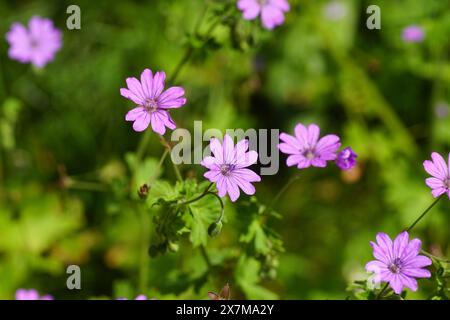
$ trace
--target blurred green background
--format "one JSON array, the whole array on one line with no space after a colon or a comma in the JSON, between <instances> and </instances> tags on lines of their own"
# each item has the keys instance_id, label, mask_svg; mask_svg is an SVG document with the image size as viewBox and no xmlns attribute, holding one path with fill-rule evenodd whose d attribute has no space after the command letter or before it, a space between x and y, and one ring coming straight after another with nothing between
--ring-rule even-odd
<instances>
[{"instance_id":1,"label":"blurred green background","mask_svg":"<svg viewBox=\"0 0 450 320\"><path fill-rule=\"evenodd\" d=\"M207 3L208 8L198 32L205 33L222 1L184 0L121 1L0 1L0 168L0 298L12 299L17 288L35 288L58 299L80 299L123 296L131 298L141 293L160 299L177 298L207 299L207 291L218 291L226 282L230 283L233 298L345 299L349 282L367 278L363 265L373 257L369 243L380 230L394 236L417 217L433 201L421 163L434 151L447 155L450 144L450 9L450 1L434 0L363 1L351 0L320 1L292 0L285 24L273 31L261 30L259 21L245 22L237 9L215 29L207 43L196 49L175 83L185 88L189 104L171 114L178 126L192 131L194 120L203 120L203 128L276 128L290 133L298 122L320 124L323 133L336 133L359 154L358 166L346 174L333 167L303 170L300 178L283 196L275 209L283 218L267 222L284 242L284 251L277 262L277 274L259 278L256 260L227 264L227 257L240 258L240 227L248 214L237 205L226 204L226 222L220 235L208 241L207 251L216 267L204 280L201 276L207 267L198 249L182 238L178 252L151 258L146 254L150 242L151 224L143 224L134 199L140 177L151 175L163 151L156 134L152 135L144 166L131 182L130 160L142 134L135 133L123 117L133 104L121 97L119 91L128 76L139 76L144 68L166 71L169 77L188 46L195 46L194 28ZM63 33L63 47L54 61L40 71L8 59L5 36L13 22L26 23L34 15L51 18ZM414 230L413 235L421 238L425 249L439 256L450 256L449 205L446 199ZM285 167L285 157L281 156L279 174L265 177L257 186L257 196L265 205L298 170ZM65 269L70 264L80 265L82 272L82 290L67 291ZM414 23L423 27L427 36L422 43L405 43L401 37L403 28ZM81 30L68 30L66 8L73 3L81 7ZM381 7L381 30L368 30L366 9L372 3ZM418 293L408 293L408 298L427 298L434 290L433 280L420 280ZM183 175L203 181L203 168L198 165L183 165ZM167 160L159 177L172 183L176 180Z\"/></svg>"}]
</instances>

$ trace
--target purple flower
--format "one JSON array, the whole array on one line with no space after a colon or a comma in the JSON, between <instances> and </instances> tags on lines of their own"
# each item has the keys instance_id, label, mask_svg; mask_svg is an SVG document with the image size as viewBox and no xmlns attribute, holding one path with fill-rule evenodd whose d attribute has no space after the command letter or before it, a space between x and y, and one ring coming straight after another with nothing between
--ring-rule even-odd
<instances>
[{"instance_id":1,"label":"purple flower","mask_svg":"<svg viewBox=\"0 0 450 320\"><path fill-rule=\"evenodd\" d=\"M157 72L153 75L151 69L145 69L141 75L140 81L134 77L126 78L128 89L121 87L120 92L122 96L134 102L139 106L126 113L125 121L133 121L133 129L138 132L144 131L151 122L152 130L161 135L165 133L167 127L174 130L176 126L169 114L168 109L179 108L186 103L185 92L182 87L171 87L164 91L166 74L163 71Z\"/></svg>"},{"instance_id":2,"label":"purple flower","mask_svg":"<svg viewBox=\"0 0 450 320\"><path fill-rule=\"evenodd\" d=\"M425 36L425 33L423 29L419 26L415 25L411 25L404 28L402 33L402 37L405 42L422 42Z\"/></svg>"},{"instance_id":3,"label":"purple flower","mask_svg":"<svg viewBox=\"0 0 450 320\"><path fill-rule=\"evenodd\" d=\"M349 170L355 166L356 162L357 154L353 151L351 147L346 147L337 154L337 157L335 161L338 167L343 170Z\"/></svg>"},{"instance_id":4,"label":"purple flower","mask_svg":"<svg viewBox=\"0 0 450 320\"><path fill-rule=\"evenodd\" d=\"M400 294L405 286L413 291L417 291L418 286L415 278L429 278L431 275L429 271L422 268L432 264L432 261L427 257L419 254L421 247L421 241L418 239L409 240L409 234L405 231L398 235L393 242L387 234L381 232L376 235L377 243L371 242L373 250L373 254L376 259L367 263L365 267L368 272L375 272L377 282L389 282L389 284L396 294Z\"/></svg>"},{"instance_id":5,"label":"purple flower","mask_svg":"<svg viewBox=\"0 0 450 320\"><path fill-rule=\"evenodd\" d=\"M434 198L441 196L442 194L447 193L450 200L450 152L448 155L449 163L447 164L444 159L439 153L433 152L431 156L433 161L428 160L424 161L423 165L425 170L433 177L426 179L426 183L432 190L432 194Z\"/></svg>"},{"instance_id":6,"label":"purple flower","mask_svg":"<svg viewBox=\"0 0 450 320\"><path fill-rule=\"evenodd\" d=\"M148 300L147 296L146 296L142 294L140 295L139 295L133 300ZM120 297L115 300L127 300L129 299L122 297Z\"/></svg>"},{"instance_id":7,"label":"purple flower","mask_svg":"<svg viewBox=\"0 0 450 320\"><path fill-rule=\"evenodd\" d=\"M326 167L328 161L335 160L337 156L336 153L340 146L341 145L339 137L335 135L327 135L319 139L320 129L317 125L312 124L307 127L299 123L295 128L295 137L285 133L280 133L280 140L284 142L278 145L279 150L284 153L289 155L287 159L287 166L297 165L300 170L311 166L318 167Z\"/></svg>"},{"instance_id":8,"label":"purple flower","mask_svg":"<svg viewBox=\"0 0 450 320\"><path fill-rule=\"evenodd\" d=\"M62 35L60 31L54 27L53 22L49 19L34 16L29 20L28 29L23 25L19 23L12 24L10 31L6 34L6 38L10 46L8 53L9 57L22 63L32 63L36 68L41 68L54 59L55 55L60 49L62 45Z\"/></svg>"},{"instance_id":9,"label":"purple flower","mask_svg":"<svg viewBox=\"0 0 450 320\"><path fill-rule=\"evenodd\" d=\"M201 163L205 167L209 169L204 175L207 179L216 184L219 196L224 197L227 193L233 202L239 198L240 193L239 188L248 195L254 195L255 189L251 182L258 182L262 179L252 170L245 168L257 162L258 155L257 152L252 150L247 152L249 146L247 140L240 140L235 147L231 137L226 133L222 146L219 140L215 138L211 139L210 148L214 156L205 157Z\"/></svg>"},{"instance_id":10,"label":"purple flower","mask_svg":"<svg viewBox=\"0 0 450 320\"><path fill-rule=\"evenodd\" d=\"M46 295L40 296L37 290L33 289L28 289L30 290L24 289L18 289L16 292L16 300L54 300L53 296L49 295Z\"/></svg>"},{"instance_id":11,"label":"purple flower","mask_svg":"<svg viewBox=\"0 0 450 320\"><path fill-rule=\"evenodd\" d=\"M238 9L243 12L243 16L245 20L253 20L260 16L261 16L262 23L265 28L270 30L284 23L284 13L289 11L290 7L289 3L285 0L239 0L237 4Z\"/></svg>"}]
</instances>

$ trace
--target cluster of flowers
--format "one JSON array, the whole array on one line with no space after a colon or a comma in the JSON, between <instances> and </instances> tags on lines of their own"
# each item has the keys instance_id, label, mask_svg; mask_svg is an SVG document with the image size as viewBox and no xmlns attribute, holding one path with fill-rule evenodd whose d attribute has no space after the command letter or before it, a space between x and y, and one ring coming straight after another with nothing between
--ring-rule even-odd
<instances>
[{"instance_id":1,"label":"cluster of flowers","mask_svg":"<svg viewBox=\"0 0 450 320\"><path fill-rule=\"evenodd\" d=\"M166 128L175 130L176 126L169 113L171 109L179 108L186 104L185 91L182 87L171 87L164 91L166 75L163 71L159 71L154 74L150 69L145 69L140 76L140 82L137 78L131 77L126 79L127 88L120 88L121 95L138 105L126 114L125 121L133 121L133 129L138 132L143 131L151 125L153 131L161 135L166 132ZM248 141L244 139L235 144L229 135L225 135L223 143L214 137L210 142L210 149L213 155L205 158L200 164L209 170L204 175L207 179L216 184L219 196L223 197L228 194L233 203L239 198L241 189L246 195L252 195L256 192L252 183L261 181L261 177L248 168L257 162L258 156L257 152L252 150L248 151L249 147ZM335 135L326 135L320 139L320 128L313 123L307 127L299 123L295 128L295 137L283 132L280 136L281 142L278 146L279 150L288 155L287 162L288 166L296 165L298 169L304 169L312 166L321 168L326 167L328 161L334 161L341 170L350 170L356 163L356 153L349 147L338 151L341 145L340 138Z\"/></svg>"}]
</instances>

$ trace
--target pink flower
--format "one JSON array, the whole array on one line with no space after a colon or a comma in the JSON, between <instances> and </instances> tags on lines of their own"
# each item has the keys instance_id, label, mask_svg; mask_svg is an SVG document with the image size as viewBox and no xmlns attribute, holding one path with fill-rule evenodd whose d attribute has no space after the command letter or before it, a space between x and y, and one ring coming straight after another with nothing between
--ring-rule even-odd
<instances>
[{"instance_id":1,"label":"pink flower","mask_svg":"<svg viewBox=\"0 0 450 320\"><path fill-rule=\"evenodd\" d=\"M396 294L400 294L405 286L414 291L419 287L415 278L429 278L431 275L429 270L422 268L432 264L432 261L427 257L419 254L421 247L421 241L418 239L409 240L409 234L405 231L398 235L393 243L387 234L381 232L376 235L377 243L371 242L373 250L373 254L376 259L367 263L365 268L369 272L374 272L376 275L376 282L384 281L389 283L389 284Z\"/></svg>"},{"instance_id":2,"label":"pink flower","mask_svg":"<svg viewBox=\"0 0 450 320\"><path fill-rule=\"evenodd\" d=\"M22 63L32 63L36 68L41 68L54 59L55 55L60 49L62 45L62 35L60 31L54 27L53 22L49 19L34 16L29 20L28 29L23 25L19 23L14 23L11 27L10 31L6 34L6 38L10 46L8 53L9 57Z\"/></svg>"},{"instance_id":3,"label":"pink flower","mask_svg":"<svg viewBox=\"0 0 450 320\"><path fill-rule=\"evenodd\" d=\"M357 155L352 149L351 147L346 147L339 152L335 161L336 165L342 170L346 171L351 169L356 165L356 161Z\"/></svg>"},{"instance_id":4,"label":"pink flower","mask_svg":"<svg viewBox=\"0 0 450 320\"><path fill-rule=\"evenodd\" d=\"M171 87L164 91L165 80L166 76L164 72L157 72L153 75L151 69L145 69L141 75L140 81L133 77L126 79L128 88L121 88L120 92L122 96L132 101L139 106L126 113L125 121L133 121L133 129L138 132L144 131L151 123L153 131L161 135L165 133L167 127L173 130L176 126L169 114L169 109L175 108L179 108L186 103L185 92L182 87Z\"/></svg>"},{"instance_id":5,"label":"pink flower","mask_svg":"<svg viewBox=\"0 0 450 320\"><path fill-rule=\"evenodd\" d=\"M40 296L37 290L33 289L28 289L30 290L24 289L18 289L16 292L16 300L54 300L53 296L49 295L46 295Z\"/></svg>"},{"instance_id":6,"label":"pink flower","mask_svg":"<svg viewBox=\"0 0 450 320\"><path fill-rule=\"evenodd\" d=\"M253 20L260 16L261 16L262 23L265 28L270 30L284 23L284 13L289 11L290 7L289 3L285 0L239 0L237 4L238 9L243 12L243 16L245 20Z\"/></svg>"},{"instance_id":7,"label":"pink flower","mask_svg":"<svg viewBox=\"0 0 450 320\"><path fill-rule=\"evenodd\" d=\"M450 200L450 152L448 156L449 163L447 164L444 159L439 153L433 152L431 156L433 161L428 160L424 161L423 165L425 170L433 177L426 179L426 183L432 190L432 194L435 198L440 196L445 193L447 193Z\"/></svg>"},{"instance_id":8,"label":"pink flower","mask_svg":"<svg viewBox=\"0 0 450 320\"><path fill-rule=\"evenodd\" d=\"M425 33L423 29L419 26L415 25L411 25L409 26L404 28L402 33L402 37L405 42L421 42L423 41L425 37Z\"/></svg>"},{"instance_id":9,"label":"pink flower","mask_svg":"<svg viewBox=\"0 0 450 320\"><path fill-rule=\"evenodd\" d=\"M287 159L287 166L292 166L296 165L300 170L311 166L318 167L326 167L328 161L335 160L337 156L336 153L340 146L341 145L339 137L335 135L327 135L319 139L320 129L317 125L312 124L307 127L299 123L295 128L295 137L285 133L280 133L280 140L284 141L278 145L279 150L284 153L289 155Z\"/></svg>"},{"instance_id":10,"label":"pink flower","mask_svg":"<svg viewBox=\"0 0 450 320\"><path fill-rule=\"evenodd\" d=\"M251 170L246 168L257 162L258 155L257 152L252 150L247 152L249 146L247 140L240 140L235 147L231 137L227 133L221 146L219 140L215 138L211 139L210 148L214 156L205 157L201 163L205 167L210 170L203 175L208 179L216 184L219 196L224 197L227 193L233 202L239 198L240 194L239 188L248 195L254 195L255 189L251 182L258 182L262 180L256 173Z\"/></svg>"},{"instance_id":11,"label":"pink flower","mask_svg":"<svg viewBox=\"0 0 450 320\"><path fill-rule=\"evenodd\" d=\"M133 300L148 300L147 296L146 296L142 294L140 295L139 295ZM129 299L122 297L120 297L115 300L127 300Z\"/></svg>"}]
</instances>

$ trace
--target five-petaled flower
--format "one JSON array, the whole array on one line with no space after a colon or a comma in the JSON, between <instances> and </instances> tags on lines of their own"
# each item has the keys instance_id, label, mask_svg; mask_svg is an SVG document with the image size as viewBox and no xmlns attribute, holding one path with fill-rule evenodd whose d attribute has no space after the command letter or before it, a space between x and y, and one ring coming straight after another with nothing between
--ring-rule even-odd
<instances>
[{"instance_id":1,"label":"five-petaled flower","mask_svg":"<svg viewBox=\"0 0 450 320\"><path fill-rule=\"evenodd\" d=\"M19 289L16 291L15 298L17 300L54 300L53 296L49 295L45 295L41 296L40 295L38 291L34 289L28 289L30 290L24 289Z\"/></svg>"},{"instance_id":2,"label":"five-petaled flower","mask_svg":"<svg viewBox=\"0 0 450 320\"><path fill-rule=\"evenodd\" d=\"M205 167L210 170L203 175L208 179L216 184L219 196L224 197L227 193L233 202L239 198L240 193L239 188L248 195L254 195L255 189L251 182L258 182L262 179L254 172L247 168L257 162L258 155L257 152L252 150L247 152L249 145L246 139L239 141L234 147L234 142L230 136L226 133L222 145L216 137L210 140L210 148L214 156L205 157L201 163Z\"/></svg>"},{"instance_id":3,"label":"five-petaled flower","mask_svg":"<svg viewBox=\"0 0 450 320\"><path fill-rule=\"evenodd\" d=\"M171 87L164 91L166 74L161 71L157 72L153 75L151 69L145 69L141 75L140 81L133 77L127 78L126 81L128 88L121 88L120 92L122 96L131 100L139 106L126 113L125 121L133 121L133 129L138 132L144 131L151 124L153 131L161 135L165 133L167 127L173 130L176 126L169 114L168 110L174 108L179 108L186 103L185 92L182 87Z\"/></svg>"},{"instance_id":4,"label":"five-petaled flower","mask_svg":"<svg viewBox=\"0 0 450 320\"><path fill-rule=\"evenodd\" d=\"M433 152L431 156L433 161L428 160L424 161L423 165L425 169L432 177L426 179L426 183L432 190L432 194L435 198L440 196L445 193L447 193L450 200L450 152L448 155L448 163L446 163L444 159L439 153Z\"/></svg>"},{"instance_id":5,"label":"five-petaled flower","mask_svg":"<svg viewBox=\"0 0 450 320\"><path fill-rule=\"evenodd\" d=\"M44 67L49 62L53 60L55 55L60 49L62 45L62 35L60 31L54 27L53 22L49 19L42 18L38 16L33 16L28 23L28 29L23 25L19 23L12 24L10 31L6 34L6 38L10 46L8 53L9 57L22 63L32 63L35 67L40 68Z\"/></svg>"},{"instance_id":6,"label":"five-petaled flower","mask_svg":"<svg viewBox=\"0 0 450 320\"><path fill-rule=\"evenodd\" d=\"M340 146L341 145L339 137L335 135L327 135L319 139L320 129L317 125L312 124L307 127L299 123L295 128L295 137L285 133L280 133L280 140L284 142L278 145L279 150L284 153L289 155L287 159L287 165L292 166L296 165L300 170L311 166L318 167L326 167L328 161L335 160L337 156L336 153Z\"/></svg>"},{"instance_id":7,"label":"five-petaled flower","mask_svg":"<svg viewBox=\"0 0 450 320\"><path fill-rule=\"evenodd\" d=\"M388 282L390 286L396 294L400 294L405 286L413 291L417 291L418 285L415 278L429 278L431 274L425 267L431 265L432 261L427 257L419 254L421 247L421 241L418 239L409 240L408 232L404 231L398 235L393 242L387 234L381 232L376 235L377 243L371 242L373 250L373 254L376 259L367 263L365 268L369 272L374 272L376 276L375 282Z\"/></svg>"},{"instance_id":8,"label":"five-petaled flower","mask_svg":"<svg viewBox=\"0 0 450 320\"><path fill-rule=\"evenodd\" d=\"M245 20L253 20L260 16L262 23L265 28L270 30L282 24L285 20L284 13L290 11L290 6L287 0L239 0L237 4L239 10L243 11L243 16Z\"/></svg>"}]
</instances>

